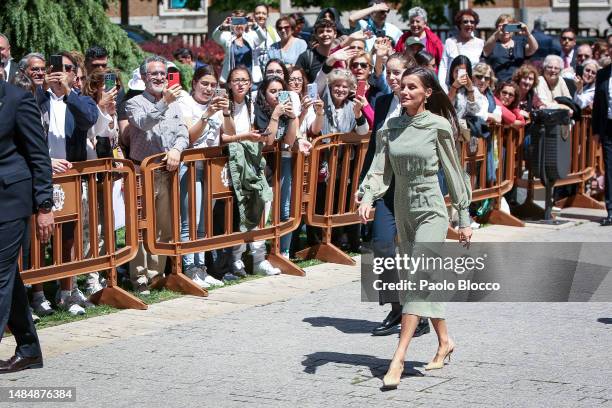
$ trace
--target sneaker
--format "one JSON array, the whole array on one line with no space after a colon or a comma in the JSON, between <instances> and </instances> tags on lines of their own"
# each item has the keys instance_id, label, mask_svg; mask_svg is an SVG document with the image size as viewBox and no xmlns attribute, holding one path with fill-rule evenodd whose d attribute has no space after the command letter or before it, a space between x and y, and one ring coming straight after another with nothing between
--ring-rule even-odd
<instances>
[{"instance_id":1,"label":"sneaker","mask_svg":"<svg viewBox=\"0 0 612 408\"><path fill-rule=\"evenodd\" d=\"M72 290L71 297L74 301L76 303L80 306L84 308L89 308L94 306L83 293L80 289L76 288Z\"/></svg>"},{"instance_id":2,"label":"sneaker","mask_svg":"<svg viewBox=\"0 0 612 408\"><path fill-rule=\"evenodd\" d=\"M94 282L89 282L86 287L85 292L88 296L90 296L104 288L101 284L101 283L97 281L92 281Z\"/></svg>"},{"instance_id":3,"label":"sneaker","mask_svg":"<svg viewBox=\"0 0 612 408\"><path fill-rule=\"evenodd\" d=\"M281 252L281 256L288 260L290 259L290 255L289 251L285 251L287 252Z\"/></svg>"},{"instance_id":4,"label":"sneaker","mask_svg":"<svg viewBox=\"0 0 612 408\"><path fill-rule=\"evenodd\" d=\"M67 311L74 316L81 315L85 315L85 309L78 304L78 298L71 294L68 296L62 297L61 294L57 305L59 309Z\"/></svg>"},{"instance_id":5,"label":"sneaker","mask_svg":"<svg viewBox=\"0 0 612 408\"><path fill-rule=\"evenodd\" d=\"M30 311L32 319L34 324L39 323L41 319L40 318L39 316L34 313L31 307L30 306Z\"/></svg>"},{"instance_id":6,"label":"sneaker","mask_svg":"<svg viewBox=\"0 0 612 408\"><path fill-rule=\"evenodd\" d=\"M147 283L147 279L145 276L141 276L137 279L136 283L133 283L133 287L136 294L141 295L149 295L150 291Z\"/></svg>"},{"instance_id":7,"label":"sneaker","mask_svg":"<svg viewBox=\"0 0 612 408\"><path fill-rule=\"evenodd\" d=\"M233 273L228 272L224 274L223 279L223 280L227 282L232 281L239 280L240 278L240 277L233 274Z\"/></svg>"},{"instance_id":8,"label":"sneaker","mask_svg":"<svg viewBox=\"0 0 612 408\"><path fill-rule=\"evenodd\" d=\"M254 273L269 276L278 275L281 273L280 269L273 266L271 265L269 261L265 260L257 264L254 268Z\"/></svg>"},{"instance_id":9,"label":"sneaker","mask_svg":"<svg viewBox=\"0 0 612 408\"><path fill-rule=\"evenodd\" d=\"M211 286L224 286L224 282L215 278L208 274L207 273L203 280Z\"/></svg>"},{"instance_id":10,"label":"sneaker","mask_svg":"<svg viewBox=\"0 0 612 408\"><path fill-rule=\"evenodd\" d=\"M42 316L47 316L53 314L54 312L49 301L43 296L39 298L34 297L32 300L31 306L35 314Z\"/></svg>"},{"instance_id":11,"label":"sneaker","mask_svg":"<svg viewBox=\"0 0 612 408\"><path fill-rule=\"evenodd\" d=\"M245 266L242 260L238 260L233 262L233 265L232 274L236 276L244 278L247 274L245 268Z\"/></svg>"},{"instance_id":12,"label":"sneaker","mask_svg":"<svg viewBox=\"0 0 612 408\"><path fill-rule=\"evenodd\" d=\"M196 284L200 287L204 289L206 289L210 287L210 285L201 278L201 274L202 275L206 273L200 268L196 266L191 267L185 271L185 275L189 277Z\"/></svg>"}]
</instances>

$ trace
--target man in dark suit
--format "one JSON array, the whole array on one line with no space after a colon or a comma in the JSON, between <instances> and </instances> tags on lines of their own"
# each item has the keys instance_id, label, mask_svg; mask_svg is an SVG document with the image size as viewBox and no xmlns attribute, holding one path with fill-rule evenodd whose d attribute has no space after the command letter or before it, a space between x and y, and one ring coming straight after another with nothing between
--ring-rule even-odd
<instances>
[{"instance_id":1,"label":"man in dark suit","mask_svg":"<svg viewBox=\"0 0 612 408\"><path fill-rule=\"evenodd\" d=\"M17 64L11 57L11 51L10 43L7 36L0 32L0 68L4 68L5 73L4 78L5 81L10 82L15 75L18 69Z\"/></svg>"},{"instance_id":2,"label":"man in dark suit","mask_svg":"<svg viewBox=\"0 0 612 408\"><path fill-rule=\"evenodd\" d=\"M43 363L40 346L29 308L26 292L20 275L17 268L17 261L31 214L36 211L37 234L42 242L47 242L52 232L53 224L52 176L51 165L39 111L31 94L5 82L0 82L0 234L3 238L0 242L0 340L7 326L14 335L17 345L14 356L6 361L0 361L0 374L18 371L28 368L41 368Z\"/></svg>"},{"instance_id":3,"label":"man in dark suit","mask_svg":"<svg viewBox=\"0 0 612 408\"><path fill-rule=\"evenodd\" d=\"M561 53L560 55L563 60L563 69L572 68L575 72L576 64L576 59L577 55L576 50L576 41L577 35L576 31L572 28L565 28L561 33L560 37Z\"/></svg>"},{"instance_id":4,"label":"man in dark suit","mask_svg":"<svg viewBox=\"0 0 612 408\"><path fill-rule=\"evenodd\" d=\"M397 233L394 214L394 180L392 179L389 188L383 198L374 202L375 214L371 227L372 233L372 247L375 257L395 257L396 249L395 241ZM399 98L393 92L380 96L376 100L373 127L360 178L360 182L364 179L370 167L376 151L376 135L378 130L382 128L387 118L397 116L401 113L401 106ZM372 334L376 336L388 335L396 332L401 321L402 309L398 292L387 290L379 292L379 303L382 305L390 303L392 309L380 325L373 329ZM382 282L397 282L399 278L396 269L386 269L381 276ZM421 319L413 336L417 337L429 333L430 329L427 319Z\"/></svg>"},{"instance_id":5,"label":"man in dark suit","mask_svg":"<svg viewBox=\"0 0 612 408\"><path fill-rule=\"evenodd\" d=\"M592 114L592 129L594 138L598 137L602 144L605 172L605 200L607 212L607 216L599 222L603 226L612 226L612 89L611 78L612 64L598 71L595 84L595 91Z\"/></svg>"}]
</instances>

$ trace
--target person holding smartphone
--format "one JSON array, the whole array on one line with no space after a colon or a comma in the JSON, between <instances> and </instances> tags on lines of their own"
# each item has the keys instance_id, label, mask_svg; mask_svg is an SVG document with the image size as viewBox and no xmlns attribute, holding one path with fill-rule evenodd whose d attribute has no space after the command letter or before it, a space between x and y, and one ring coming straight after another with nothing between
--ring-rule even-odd
<instances>
[{"instance_id":1,"label":"person holding smartphone","mask_svg":"<svg viewBox=\"0 0 612 408\"><path fill-rule=\"evenodd\" d=\"M183 120L188 129L190 148L199 148L220 146L222 134L235 135L234 120L230 114L230 105L225 88L219 88L218 78L212 66L203 66L196 70L192 79L192 90L191 94L180 99L179 103L183 116ZM224 286L223 282L208 274L205 262L205 252L184 255L182 260L184 273L203 289L212 286ZM195 195L197 235L198 240L205 237L205 210L206 206L202 196L202 192L205 185L204 169L201 162L197 162L195 176ZM180 204L181 214L181 241L189 241L189 227L188 166L182 164L179 171L181 200Z\"/></svg>"},{"instance_id":2,"label":"person holding smartphone","mask_svg":"<svg viewBox=\"0 0 612 408\"><path fill-rule=\"evenodd\" d=\"M259 83L262 79L261 69L259 67L259 62L254 54L254 50L267 39L266 33L259 25L254 23L251 18L247 17L245 12L241 10L237 10L232 13L231 17L227 17L222 24L215 29L212 34L212 39L224 49L224 57L222 69L220 76L220 83L227 83L229 72L235 67L241 65L246 66L253 78L254 83Z\"/></svg>"},{"instance_id":3,"label":"person holding smartphone","mask_svg":"<svg viewBox=\"0 0 612 408\"><path fill-rule=\"evenodd\" d=\"M497 30L486 40L483 49L483 54L487 60L487 62L493 69L497 77L501 82L511 80L514 71L524 63L526 59L534 54L538 48L538 42L528 29L527 25L521 22L517 22L511 15L503 14L498 17L495 25Z\"/></svg>"},{"instance_id":4,"label":"person holding smartphone","mask_svg":"<svg viewBox=\"0 0 612 408\"><path fill-rule=\"evenodd\" d=\"M478 116L479 112L488 105L488 102L478 89L474 84L472 78L472 66L470 61L466 56L458 55L452 62L450 66L450 71L451 75L446 84L448 91L448 96L456 111L458 119L464 119L468 116Z\"/></svg>"}]
</instances>

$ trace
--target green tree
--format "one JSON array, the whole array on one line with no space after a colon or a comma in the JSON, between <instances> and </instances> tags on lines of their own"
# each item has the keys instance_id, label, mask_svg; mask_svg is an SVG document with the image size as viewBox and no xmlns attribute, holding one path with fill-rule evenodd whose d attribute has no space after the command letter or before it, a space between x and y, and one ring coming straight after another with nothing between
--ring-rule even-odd
<instances>
[{"instance_id":1,"label":"green tree","mask_svg":"<svg viewBox=\"0 0 612 408\"><path fill-rule=\"evenodd\" d=\"M144 54L138 45L128 38L126 33L118 26L110 21L105 12L106 1L102 0L4 0L0 14L0 31L5 33L10 40L12 56L17 59L30 52L40 52L47 56L59 50L75 50L83 52L90 46L95 44L103 46L107 49L113 66L125 72L130 72L143 60Z\"/></svg>"}]
</instances>

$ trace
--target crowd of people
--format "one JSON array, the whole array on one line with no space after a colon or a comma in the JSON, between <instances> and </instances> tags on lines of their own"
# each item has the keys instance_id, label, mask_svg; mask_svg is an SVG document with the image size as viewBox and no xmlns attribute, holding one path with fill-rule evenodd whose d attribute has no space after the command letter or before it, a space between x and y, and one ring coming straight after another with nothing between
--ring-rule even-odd
<instances>
[{"instance_id":1,"label":"crowd of people","mask_svg":"<svg viewBox=\"0 0 612 408\"><path fill-rule=\"evenodd\" d=\"M544 21L537 21L533 31L510 15L499 15L493 32L485 41L476 35L480 21L478 13L471 9L459 10L454 19L455 33L442 41L428 25L427 11L417 6L408 11L409 30L405 31L386 21L390 8L384 1L374 0L369 7L350 14L348 29L343 26L335 9L324 8L311 29L299 13L281 17L271 24L267 5L259 5L251 12L235 10L210 35L225 51L222 67L209 66L197 60L187 47L173 53L177 63L192 65L194 71L189 92L171 78L179 73L175 63L154 54L128 74L129 83L121 83L121 72L113 68L104 44L90 46L84 54L66 49L47 57L33 50L18 61L11 56L9 39L0 33L1 78L31 92L37 100L55 175L70 169L75 162L106 157L130 159L138 169L145 157L163 152L166 171L155 175L158 240L171 240L171 178L175 171L179 173L181 198L181 240L189 240L188 172L180 157L185 149L229 145L231 180L241 179L245 171L258 186L256 194L233 181L237 202L234 229L256 229L259 222L252 214L268 213L272 195L261 148L279 141L283 148L280 181L281 220L289 219L292 196L292 148L308 155L313 138L327 134L353 132L362 135L372 132L369 155L361 180L372 180L367 170L376 163L377 130L394 126L406 111L406 73L422 67L417 76L426 82L434 78L456 114L460 133L492 124L503 124L517 128L528 127L533 111L544 108L566 109L575 119L581 110L593 110L599 71L605 68L609 77L612 36L577 45L577 34L572 28L563 29L557 41L543 32ZM203 289L246 276L244 260L245 244L210 254L198 253L183 256L183 271ZM54 306L81 315L90 304L86 297L104 288L104 276L97 273L88 275L84 294L72 278L62 279ZM166 269L165 257L148 254L142 245L129 266L129 277L135 291L144 295ZM374 245L394 240L384 225L394 213L386 186L373 201L377 217L371 232ZM250 243L254 273L273 275L281 272L267 261L265 241ZM206 182L202 166L196 168L197 238L204 238L205 204L200 191ZM334 243L345 249L361 251L360 228L349 227L334 234ZM54 311L40 284L31 287L31 307L36 315L48 315ZM62 236L65 262L73 257L74 225L64 223ZM298 249L295 233L281 237L281 254L288 258ZM439 170L438 179L443 192L462 181ZM376 333L385 335L397 320L398 306L394 302L393 311ZM318 170L320 186L324 186L330 175L325 159ZM469 226L463 194L458 225ZM594 120L594 133L604 135L607 122ZM609 216L601 224L612 225L612 200L606 191ZM320 238L316 230L308 229L308 244L315 244ZM495 179L495 168L487 168L488 179ZM213 211L223 213L222 203L216 203Z\"/></svg>"}]
</instances>

